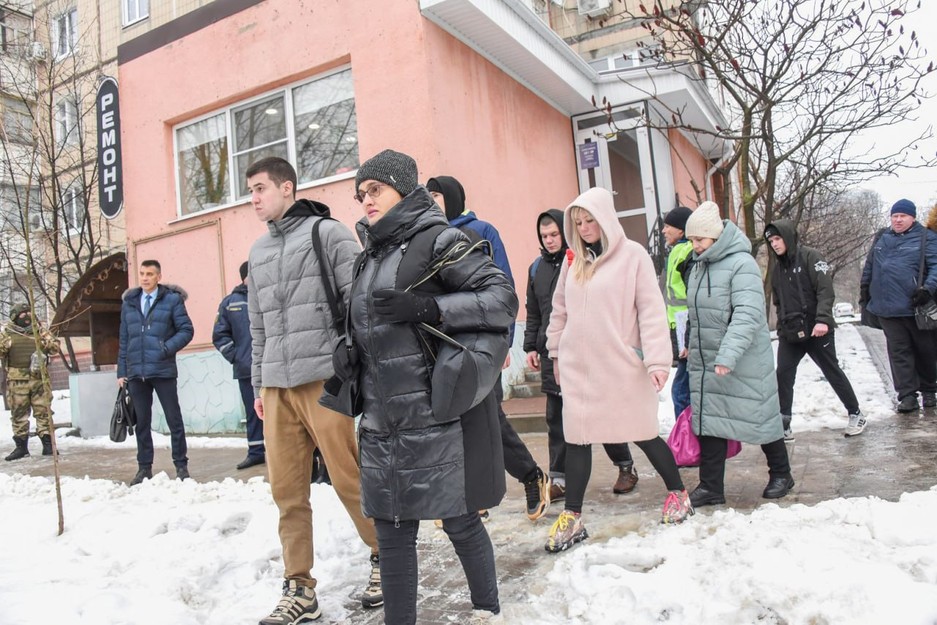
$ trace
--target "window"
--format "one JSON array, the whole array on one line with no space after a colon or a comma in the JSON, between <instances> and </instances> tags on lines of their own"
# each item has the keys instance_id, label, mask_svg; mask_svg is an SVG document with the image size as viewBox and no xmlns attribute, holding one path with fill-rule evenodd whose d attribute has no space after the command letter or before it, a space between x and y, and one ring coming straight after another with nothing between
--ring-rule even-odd
<instances>
[{"instance_id":1,"label":"window","mask_svg":"<svg viewBox=\"0 0 937 625\"><path fill-rule=\"evenodd\" d=\"M175 128L177 172L181 216L233 203L248 195L244 173L252 162L267 156L280 156L296 165L299 184L306 184L356 170L359 164L356 117L351 69L347 69L261 96Z\"/></svg>"},{"instance_id":2,"label":"window","mask_svg":"<svg viewBox=\"0 0 937 625\"><path fill-rule=\"evenodd\" d=\"M77 145L78 141L78 120L77 109L74 98L69 97L58 100L55 106L55 137L57 144L61 147L68 145Z\"/></svg>"},{"instance_id":3,"label":"window","mask_svg":"<svg viewBox=\"0 0 937 625\"><path fill-rule=\"evenodd\" d=\"M127 26L144 19L148 17L149 7L149 0L122 0L123 10L123 25Z\"/></svg>"},{"instance_id":4,"label":"window","mask_svg":"<svg viewBox=\"0 0 937 625\"><path fill-rule=\"evenodd\" d=\"M34 230L41 226L41 209L39 188L33 187L27 195L25 187L2 184L0 188L0 230L6 231L11 230L21 234L25 231L23 220L24 211L28 210L28 214L32 217L30 227Z\"/></svg>"},{"instance_id":5,"label":"window","mask_svg":"<svg viewBox=\"0 0 937 625\"><path fill-rule=\"evenodd\" d=\"M22 55L26 53L31 40L30 33L30 20L27 16L0 8L0 52L7 54L17 54Z\"/></svg>"},{"instance_id":6,"label":"window","mask_svg":"<svg viewBox=\"0 0 937 625\"><path fill-rule=\"evenodd\" d=\"M56 58L62 58L74 54L77 48L77 40L78 36L77 25L77 8L72 8L53 19L51 25L51 39L54 54Z\"/></svg>"},{"instance_id":7,"label":"window","mask_svg":"<svg viewBox=\"0 0 937 625\"><path fill-rule=\"evenodd\" d=\"M61 206L60 223L63 222L64 228L70 235L80 232L84 223L87 214L85 199L80 182L76 180L62 193Z\"/></svg>"},{"instance_id":8,"label":"window","mask_svg":"<svg viewBox=\"0 0 937 625\"><path fill-rule=\"evenodd\" d=\"M12 142L29 144L32 140L32 134L33 128L32 117L27 104L23 101L5 97L2 101L3 119L3 131L7 140Z\"/></svg>"}]
</instances>

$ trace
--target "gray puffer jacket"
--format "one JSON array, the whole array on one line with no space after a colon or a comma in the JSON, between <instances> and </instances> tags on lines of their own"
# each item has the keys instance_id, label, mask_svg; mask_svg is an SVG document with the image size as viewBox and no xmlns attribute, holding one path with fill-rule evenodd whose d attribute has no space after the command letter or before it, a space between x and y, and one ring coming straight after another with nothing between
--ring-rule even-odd
<instances>
[{"instance_id":1,"label":"gray puffer jacket","mask_svg":"<svg viewBox=\"0 0 937 625\"><path fill-rule=\"evenodd\" d=\"M333 374L332 354L338 337L322 281L322 272L312 244L312 227L327 208L323 205L306 200L298 200L279 221L268 221L269 232L255 242L249 256L248 302L252 341L252 384L258 397L260 387L293 388L313 381L329 379ZM330 219L323 221L319 231L323 251L331 266L329 277L333 286L337 284L339 298L346 301L351 282L353 265L360 248L351 231L339 222Z\"/></svg>"},{"instance_id":2,"label":"gray puffer jacket","mask_svg":"<svg viewBox=\"0 0 937 625\"><path fill-rule=\"evenodd\" d=\"M498 505L505 492L504 468L496 399L490 388L481 403L461 415L433 414L433 353L438 350L437 340L411 323L389 323L373 314L372 293L378 289L407 289L401 268L404 257L421 269L457 242L469 240L456 228L441 229L434 239L421 236L419 245L411 245L417 232L448 225L443 214L422 185L370 226L360 221L358 228L365 242L366 256L353 285L349 307L355 343L360 353L363 409L359 432L362 506L365 516L389 520L443 519ZM503 335L504 344L518 308L517 296L507 277L479 248L457 262L446 266L432 279L413 290L434 297L441 313L437 329L452 336L461 332L486 331Z\"/></svg>"},{"instance_id":3,"label":"gray puffer jacket","mask_svg":"<svg viewBox=\"0 0 937 625\"><path fill-rule=\"evenodd\" d=\"M690 332L688 367L693 415L693 429L697 434L757 444L769 443L782 438L783 430L780 414L773 354L767 323L761 270L751 254L751 243L734 224L726 220L723 234L702 255L693 254L696 262L688 278L688 297ZM731 373L719 377L714 370L717 364L727 367Z\"/></svg>"}]
</instances>

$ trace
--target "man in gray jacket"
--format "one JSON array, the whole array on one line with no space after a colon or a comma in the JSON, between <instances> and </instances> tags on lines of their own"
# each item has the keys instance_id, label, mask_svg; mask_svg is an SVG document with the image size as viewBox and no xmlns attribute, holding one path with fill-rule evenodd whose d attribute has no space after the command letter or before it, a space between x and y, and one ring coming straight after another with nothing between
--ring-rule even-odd
<instances>
[{"instance_id":1,"label":"man in gray jacket","mask_svg":"<svg viewBox=\"0 0 937 625\"><path fill-rule=\"evenodd\" d=\"M310 575L313 563L312 511L309 497L313 450L318 447L328 468L333 485L363 541L371 548L371 578L361 598L363 607L377 607L383 604L374 522L362 516L354 420L318 405L325 381L333 375L332 352L338 338L323 281L329 280L341 300L347 300L354 261L360 249L351 232L336 220L324 219L315 234L312 227L329 214L327 205L295 197L296 172L283 158L268 157L253 163L245 174L256 216L268 225L269 232L257 240L250 251L248 305L252 339L252 382L255 393L255 410L264 423L267 468L273 498L280 511L279 534L283 552L284 574L283 596L271 614L260 625L288 625L318 618L320 610L314 589L317 581ZM328 266L321 267L311 241L317 235Z\"/></svg>"}]
</instances>

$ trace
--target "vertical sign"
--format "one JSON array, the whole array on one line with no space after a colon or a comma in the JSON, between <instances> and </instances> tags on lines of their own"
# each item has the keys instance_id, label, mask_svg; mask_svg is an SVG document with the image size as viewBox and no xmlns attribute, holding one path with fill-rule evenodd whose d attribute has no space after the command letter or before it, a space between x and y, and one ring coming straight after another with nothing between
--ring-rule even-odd
<instances>
[{"instance_id":1,"label":"vertical sign","mask_svg":"<svg viewBox=\"0 0 937 625\"><path fill-rule=\"evenodd\" d=\"M116 80L111 77L105 77L100 83L96 97L97 137L98 192L100 209L105 218L113 219L120 213L123 203L122 170L121 166L120 129L118 88Z\"/></svg>"}]
</instances>

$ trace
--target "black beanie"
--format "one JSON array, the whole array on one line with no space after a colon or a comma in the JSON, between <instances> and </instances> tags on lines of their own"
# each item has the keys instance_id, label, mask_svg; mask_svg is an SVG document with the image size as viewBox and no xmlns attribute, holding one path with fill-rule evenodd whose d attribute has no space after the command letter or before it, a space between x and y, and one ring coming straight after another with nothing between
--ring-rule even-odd
<instances>
[{"instance_id":1,"label":"black beanie","mask_svg":"<svg viewBox=\"0 0 937 625\"><path fill-rule=\"evenodd\" d=\"M778 236L783 238L778 228L774 224L770 224L765 228L764 237L767 240L774 236Z\"/></svg>"},{"instance_id":2,"label":"black beanie","mask_svg":"<svg viewBox=\"0 0 937 625\"><path fill-rule=\"evenodd\" d=\"M359 167L355 181L356 191L360 188L361 183L367 180L373 180L384 183L392 187L403 197L407 196L418 187L418 178L417 165L414 159L408 155L387 149L369 159Z\"/></svg>"},{"instance_id":3,"label":"black beanie","mask_svg":"<svg viewBox=\"0 0 937 625\"><path fill-rule=\"evenodd\" d=\"M428 180L426 184L427 190L431 193L442 193L445 204L445 214L448 221L450 222L460 216L465 211L465 195L464 188L458 180L450 176L438 176Z\"/></svg>"},{"instance_id":4,"label":"black beanie","mask_svg":"<svg viewBox=\"0 0 937 625\"><path fill-rule=\"evenodd\" d=\"M244 261L239 268L239 272L242 283L246 278L248 274L249 266L248 261Z\"/></svg>"},{"instance_id":5,"label":"black beanie","mask_svg":"<svg viewBox=\"0 0 937 625\"><path fill-rule=\"evenodd\" d=\"M678 206L667 213L664 217L664 223L685 232L687 219L692 215L692 211L688 207Z\"/></svg>"}]
</instances>

